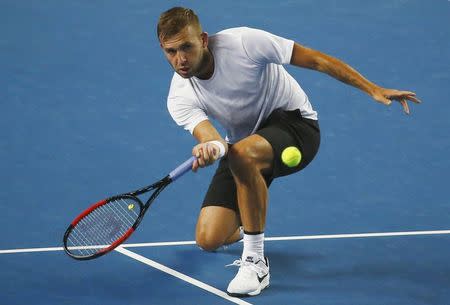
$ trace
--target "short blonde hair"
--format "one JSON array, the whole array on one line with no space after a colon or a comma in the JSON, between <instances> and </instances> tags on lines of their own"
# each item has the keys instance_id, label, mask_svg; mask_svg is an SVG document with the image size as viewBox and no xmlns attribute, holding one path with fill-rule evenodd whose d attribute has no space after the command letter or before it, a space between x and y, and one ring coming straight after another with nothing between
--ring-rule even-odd
<instances>
[{"instance_id":1,"label":"short blonde hair","mask_svg":"<svg viewBox=\"0 0 450 305\"><path fill-rule=\"evenodd\" d=\"M180 7L174 7L161 14L157 26L157 34L160 41L162 41L175 35L182 31L185 27L189 25L193 26L198 29L201 34L202 30L199 19L192 9Z\"/></svg>"}]
</instances>

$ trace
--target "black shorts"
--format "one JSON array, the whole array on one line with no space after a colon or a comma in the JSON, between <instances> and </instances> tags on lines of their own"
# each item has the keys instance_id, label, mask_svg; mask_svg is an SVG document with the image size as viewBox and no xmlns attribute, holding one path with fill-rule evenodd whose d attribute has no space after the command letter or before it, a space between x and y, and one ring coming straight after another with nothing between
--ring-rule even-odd
<instances>
[{"instance_id":1,"label":"black shorts","mask_svg":"<svg viewBox=\"0 0 450 305\"><path fill-rule=\"evenodd\" d=\"M269 187L274 178L289 175L299 171L307 166L314 158L318 150L320 143L320 131L318 121L309 119L302 118L299 110L287 111L277 109L272 113L255 133L265 138L271 145L274 153L273 170L271 173L264 175L267 186ZM204 199L202 207L209 206L223 206L238 211L236 186L233 177L229 168L227 156L220 160L220 161ZM291 168L286 166L281 160L281 154L284 149L290 146L296 146L302 152L302 158L299 165Z\"/></svg>"}]
</instances>

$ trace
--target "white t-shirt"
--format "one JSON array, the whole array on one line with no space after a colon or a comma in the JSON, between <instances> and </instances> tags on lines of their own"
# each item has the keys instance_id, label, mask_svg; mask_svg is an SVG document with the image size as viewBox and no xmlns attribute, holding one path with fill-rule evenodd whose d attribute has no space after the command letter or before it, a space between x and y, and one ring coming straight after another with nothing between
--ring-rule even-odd
<instances>
[{"instance_id":1,"label":"white t-shirt","mask_svg":"<svg viewBox=\"0 0 450 305\"><path fill-rule=\"evenodd\" d=\"M262 122L277 108L288 110L300 109L302 117L317 120L317 114L313 109L305 93L293 77L289 75L282 65L290 63L294 42L261 30L242 27L224 30L210 37L208 46L214 57L214 73L210 79L202 80L195 77L184 79L175 72L170 87L167 104L170 113L176 123L192 133L196 125L210 116L219 122L227 131L226 140L230 143L234 143L254 133Z\"/></svg>"}]
</instances>

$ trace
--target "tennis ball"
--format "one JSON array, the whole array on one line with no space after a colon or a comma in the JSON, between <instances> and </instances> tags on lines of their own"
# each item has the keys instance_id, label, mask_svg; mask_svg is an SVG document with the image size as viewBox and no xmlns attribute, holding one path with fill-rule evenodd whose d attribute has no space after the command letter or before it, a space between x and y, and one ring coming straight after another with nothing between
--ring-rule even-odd
<instances>
[{"instance_id":1,"label":"tennis ball","mask_svg":"<svg viewBox=\"0 0 450 305\"><path fill-rule=\"evenodd\" d=\"M134 204L129 204L128 207L129 210L132 210L134 208Z\"/></svg>"},{"instance_id":2,"label":"tennis ball","mask_svg":"<svg viewBox=\"0 0 450 305\"><path fill-rule=\"evenodd\" d=\"M298 165L301 161L302 157L302 155L300 151L297 147L293 146L291 146L284 149L281 155L281 159L286 166L290 167L294 167Z\"/></svg>"}]
</instances>

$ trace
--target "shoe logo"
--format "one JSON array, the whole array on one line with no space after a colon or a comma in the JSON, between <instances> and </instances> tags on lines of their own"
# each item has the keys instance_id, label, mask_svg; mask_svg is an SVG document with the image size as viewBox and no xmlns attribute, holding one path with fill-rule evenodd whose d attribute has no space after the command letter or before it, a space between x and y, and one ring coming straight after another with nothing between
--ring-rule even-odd
<instances>
[{"instance_id":1,"label":"shoe logo","mask_svg":"<svg viewBox=\"0 0 450 305\"><path fill-rule=\"evenodd\" d=\"M247 262L253 263L254 261L253 260L253 256L247 256L245 260Z\"/></svg>"},{"instance_id":2,"label":"shoe logo","mask_svg":"<svg viewBox=\"0 0 450 305\"><path fill-rule=\"evenodd\" d=\"M266 274L265 275L261 277L258 275L257 276L258 280L260 283L267 277L268 273Z\"/></svg>"}]
</instances>

